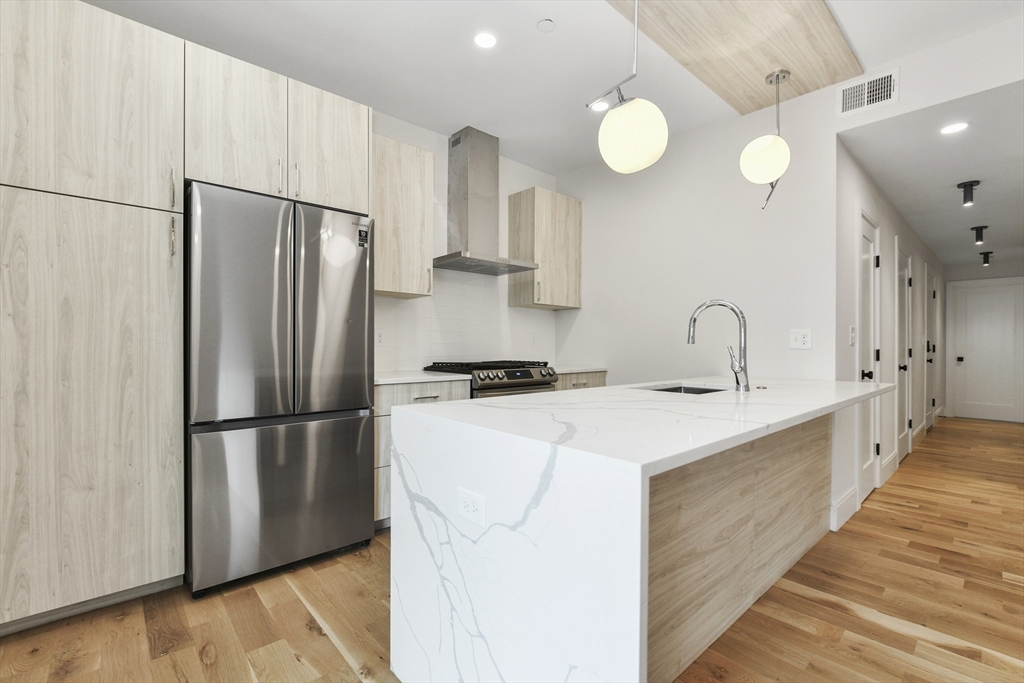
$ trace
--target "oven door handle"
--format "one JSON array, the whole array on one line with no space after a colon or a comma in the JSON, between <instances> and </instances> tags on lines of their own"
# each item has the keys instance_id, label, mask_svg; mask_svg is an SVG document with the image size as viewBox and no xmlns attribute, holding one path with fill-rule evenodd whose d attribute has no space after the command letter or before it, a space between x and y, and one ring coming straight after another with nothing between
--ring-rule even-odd
<instances>
[{"instance_id":1,"label":"oven door handle","mask_svg":"<svg viewBox=\"0 0 1024 683\"><path fill-rule=\"evenodd\" d=\"M555 391L555 385L550 383L542 385L534 385L515 387L487 389L479 390L480 389L473 390L472 398L489 398L548 392Z\"/></svg>"}]
</instances>

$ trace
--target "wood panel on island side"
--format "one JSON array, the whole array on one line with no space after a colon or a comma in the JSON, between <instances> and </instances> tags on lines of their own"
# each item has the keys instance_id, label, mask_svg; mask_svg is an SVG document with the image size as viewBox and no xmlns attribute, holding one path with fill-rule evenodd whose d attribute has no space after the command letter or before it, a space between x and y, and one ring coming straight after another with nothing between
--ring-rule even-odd
<instances>
[{"instance_id":1,"label":"wood panel on island side","mask_svg":"<svg viewBox=\"0 0 1024 683\"><path fill-rule=\"evenodd\" d=\"M838 533L828 533L676 679L686 683L717 681L1003 681L1020 683L1024 672L1024 425L957 419L942 419L881 490L876 490ZM0 638L0 682L11 681L393 681L388 655L390 534L385 531L366 549L323 557L216 591L194 602L183 587Z\"/></svg>"}]
</instances>

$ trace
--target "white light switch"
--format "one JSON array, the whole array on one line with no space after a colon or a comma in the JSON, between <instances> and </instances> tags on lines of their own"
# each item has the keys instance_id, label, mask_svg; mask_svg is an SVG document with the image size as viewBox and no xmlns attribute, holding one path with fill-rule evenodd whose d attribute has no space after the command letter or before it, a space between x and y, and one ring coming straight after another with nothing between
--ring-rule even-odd
<instances>
[{"instance_id":1,"label":"white light switch","mask_svg":"<svg viewBox=\"0 0 1024 683\"><path fill-rule=\"evenodd\" d=\"M807 329L796 329L794 330L790 330L790 348L805 350L811 349L811 330Z\"/></svg>"}]
</instances>

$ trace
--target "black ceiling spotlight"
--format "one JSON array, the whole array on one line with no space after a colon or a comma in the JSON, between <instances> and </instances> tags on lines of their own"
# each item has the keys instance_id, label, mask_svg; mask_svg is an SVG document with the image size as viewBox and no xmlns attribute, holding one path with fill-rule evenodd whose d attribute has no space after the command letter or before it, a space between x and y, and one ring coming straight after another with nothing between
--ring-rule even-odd
<instances>
[{"instance_id":1,"label":"black ceiling spotlight","mask_svg":"<svg viewBox=\"0 0 1024 683\"><path fill-rule=\"evenodd\" d=\"M984 242L983 234L984 230L986 230L988 226L977 226L969 229L975 232L975 245L982 245Z\"/></svg>"},{"instance_id":2,"label":"black ceiling spotlight","mask_svg":"<svg viewBox=\"0 0 1024 683\"><path fill-rule=\"evenodd\" d=\"M990 257L993 252L991 251L986 251L984 252L980 252L980 254L983 258L983 266L990 266Z\"/></svg>"},{"instance_id":3,"label":"black ceiling spotlight","mask_svg":"<svg viewBox=\"0 0 1024 683\"><path fill-rule=\"evenodd\" d=\"M958 184L957 188L963 190L963 206L968 207L973 206L974 202L973 197L973 192L974 188L980 185L980 181L976 180L963 182Z\"/></svg>"}]
</instances>

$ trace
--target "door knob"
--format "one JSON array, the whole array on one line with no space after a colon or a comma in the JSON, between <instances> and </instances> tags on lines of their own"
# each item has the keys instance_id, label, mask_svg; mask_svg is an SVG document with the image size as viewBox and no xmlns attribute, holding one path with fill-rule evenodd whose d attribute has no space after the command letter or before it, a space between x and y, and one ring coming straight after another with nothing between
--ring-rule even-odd
<instances>
[{"instance_id":1,"label":"door knob","mask_svg":"<svg viewBox=\"0 0 1024 683\"><path fill-rule=\"evenodd\" d=\"M861 379L873 379L873 371L862 371L861 374Z\"/></svg>"},{"instance_id":2,"label":"door knob","mask_svg":"<svg viewBox=\"0 0 1024 683\"><path fill-rule=\"evenodd\" d=\"M933 359L930 358L925 362L929 363L933 363Z\"/></svg>"},{"instance_id":3,"label":"door knob","mask_svg":"<svg viewBox=\"0 0 1024 683\"><path fill-rule=\"evenodd\" d=\"M907 365L900 365L898 366L900 371L907 371L908 367Z\"/></svg>"}]
</instances>

